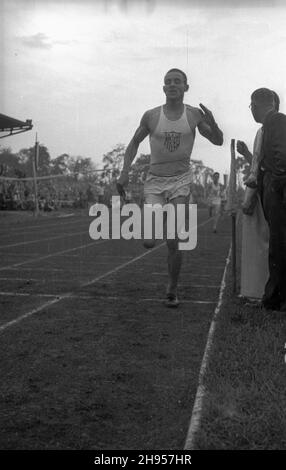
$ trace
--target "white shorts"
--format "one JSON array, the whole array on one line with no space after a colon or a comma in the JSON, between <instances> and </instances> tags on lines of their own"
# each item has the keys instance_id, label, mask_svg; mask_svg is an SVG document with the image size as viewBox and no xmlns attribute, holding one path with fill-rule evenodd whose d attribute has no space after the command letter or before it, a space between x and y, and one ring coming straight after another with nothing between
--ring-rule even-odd
<instances>
[{"instance_id":1,"label":"white shorts","mask_svg":"<svg viewBox=\"0 0 286 470\"><path fill-rule=\"evenodd\" d=\"M218 201L215 201L211 203L210 206L211 207L215 210L214 211L215 215L219 214L221 210L221 201L217 202Z\"/></svg>"},{"instance_id":2,"label":"white shorts","mask_svg":"<svg viewBox=\"0 0 286 470\"><path fill-rule=\"evenodd\" d=\"M191 171L178 175L172 176L157 176L152 174L148 174L144 186L144 196L146 204L161 204L163 205L178 197L188 197L190 193L192 177Z\"/></svg>"}]
</instances>

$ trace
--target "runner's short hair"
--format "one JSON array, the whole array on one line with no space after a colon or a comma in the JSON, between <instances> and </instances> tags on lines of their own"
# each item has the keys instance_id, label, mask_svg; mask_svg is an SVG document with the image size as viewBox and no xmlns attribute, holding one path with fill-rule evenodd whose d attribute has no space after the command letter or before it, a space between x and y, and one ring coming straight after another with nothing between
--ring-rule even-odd
<instances>
[{"instance_id":1,"label":"runner's short hair","mask_svg":"<svg viewBox=\"0 0 286 470\"><path fill-rule=\"evenodd\" d=\"M251 100L260 104L267 105L271 105L275 104L275 100L274 93L273 91L267 88L259 88L253 92L251 96Z\"/></svg>"},{"instance_id":2,"label":"runner's short hair","mask_svg":"<svg viewBox=\"0 0 286 470\"><path fill-rule=\"evenodd\" d=\"M212 176L218 175L219 176L220 176L219 172L214 172Z\"/></svg>"},{"instance_id":3,"label":"runner's short hair","mask_svg":"<svg viewBox=\"0 0 286 470\"><path fill-rule=\"evenodd\" d=\"M277 93L273 90L272 91L274 98L274 102L275 108L278 112L279 111L280 103L280 99Z\"/></svg>"},{"instance_id":4,"label":"runner's short hair","mask_svg":"<svg viewBox=\"0 0 286 470\"><path fill-rule=\"evenodd\" d=\"M187 75L181 70L177 68L173 68L169 70L168 71L165 76L169 73L172 72L177 72L181 73L184 79L185 84L187 84Z\"/></svg>"}]
</instances>

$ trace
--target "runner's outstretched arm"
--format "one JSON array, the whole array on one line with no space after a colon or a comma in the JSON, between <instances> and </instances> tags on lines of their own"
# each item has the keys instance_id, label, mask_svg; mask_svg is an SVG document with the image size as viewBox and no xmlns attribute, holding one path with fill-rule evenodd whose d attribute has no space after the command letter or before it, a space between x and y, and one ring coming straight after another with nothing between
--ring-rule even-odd
<instances>
[{"instance_id":1,"label":"runner's outstretched arm","mask_svg":"<svg viewBox=\"0 0 286 470\"><path fill-rule=\"evenodd\" d=\"M121 196L125 196L124 187L128 185L128 176L132 162L136 156L140 144L145 138L149 134L148 121L148 111L143 116L141 120L140 124L131 140L126 149L124 157L124 161L123 168L120 175L119 179L117 181L117 190Z\"/></svg>"},{"instance_id":2,"label":"runner's outstretched arm","mask_svg":"<svg viewBox=\"0 0 286 470\"><path fill-rule=\"evenodd\" d=\"M201 108L200 112L202 119L198 125L198 129L201 135L206 138L215 145L223 145L223 133L219 128L215 120L211 111L200 103Z\"/></svg>"}]
</instances>

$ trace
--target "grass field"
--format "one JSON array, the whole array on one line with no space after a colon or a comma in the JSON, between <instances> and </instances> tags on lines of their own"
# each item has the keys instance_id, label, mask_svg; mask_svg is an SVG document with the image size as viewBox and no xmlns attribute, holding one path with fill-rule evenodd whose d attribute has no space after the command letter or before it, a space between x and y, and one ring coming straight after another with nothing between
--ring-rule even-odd
<instances>
[{"instance_id":1,"label":"grass field","mask_svg":"<svg viewBox=\"0 0 286 470\"><path fill-rule=\"evenodd\" d=\"M231 281L231 270L227 270L226 287L221 310L217 319L212 348L207 367L203 384L205 392L202 417L199 430L194 440L194 448L199 449L253 450L286 450L286 396L285 392L286 376L286 321L285 312L278 312L266 311L258 307L246 305L245 299L232 296ZM238 279L240 275L241 231L238 229Z\"/></svg>"},{"instance_id":2,"label":"grass field","mask_svg":"<svg viewBox=\"0 0 286 470\"><path fill-rule=\"evenodd\" d=\"M230 243L230 219L226 217L222 220L219 233L213 235L206 211L202 209L199 213L198 246L194 251L186 252L181 278L180 297L182 303L177 310L167 309L163 303L167 278L166 248L163 243L151 251L144 250L140 241L108 240L93 241L89 238L88 229L91 219L84 213L58 217L54 216L22 219L6 217L1 226L0 348L1 352L0 417L1 422L0 449L182 449L187 433L197 386L199 371L211 320L218 298L221 280Z\"/></svg>"}]
</instances>

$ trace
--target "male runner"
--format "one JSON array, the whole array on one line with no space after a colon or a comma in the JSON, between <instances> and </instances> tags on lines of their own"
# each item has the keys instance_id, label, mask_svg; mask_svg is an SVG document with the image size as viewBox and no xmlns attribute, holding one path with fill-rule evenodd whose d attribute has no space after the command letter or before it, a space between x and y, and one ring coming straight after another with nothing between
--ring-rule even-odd
<instances>
[{"instance_id":1,"label":"male runner","mask_svg":"<svg viewBox=\"0 0 286 470\"><path fill-rule=\"evenodd\" d=\"M216 145L223 145L223 133L218 127L211 112L204 106L200 104L201 109L184 104L184 94L188 91L189 87L186 74L180 70L175 68L168 71L165 76L163 90L166 96L166 102L163 106L159 106L144 113L139 126L129 144L125 153L123 169L117 183L117 188L120 195L125 196L124 187L128 185L128 175L131 164L135 157L140 143L149 135L151 152L150 168L144 186L145 204L161 204L172 203L176 208L176 204L188 204L191 180L190 159L194 143L196 127L202 135ZM177 297L177 286L182 260L182 253L178 248L178 239L167 239L169 283L168 282L166 306L171 307L177 307L179 303ZM144 247L149 248L154 247L155 240L144 240Z\"/></svg>"}]
</instances>

